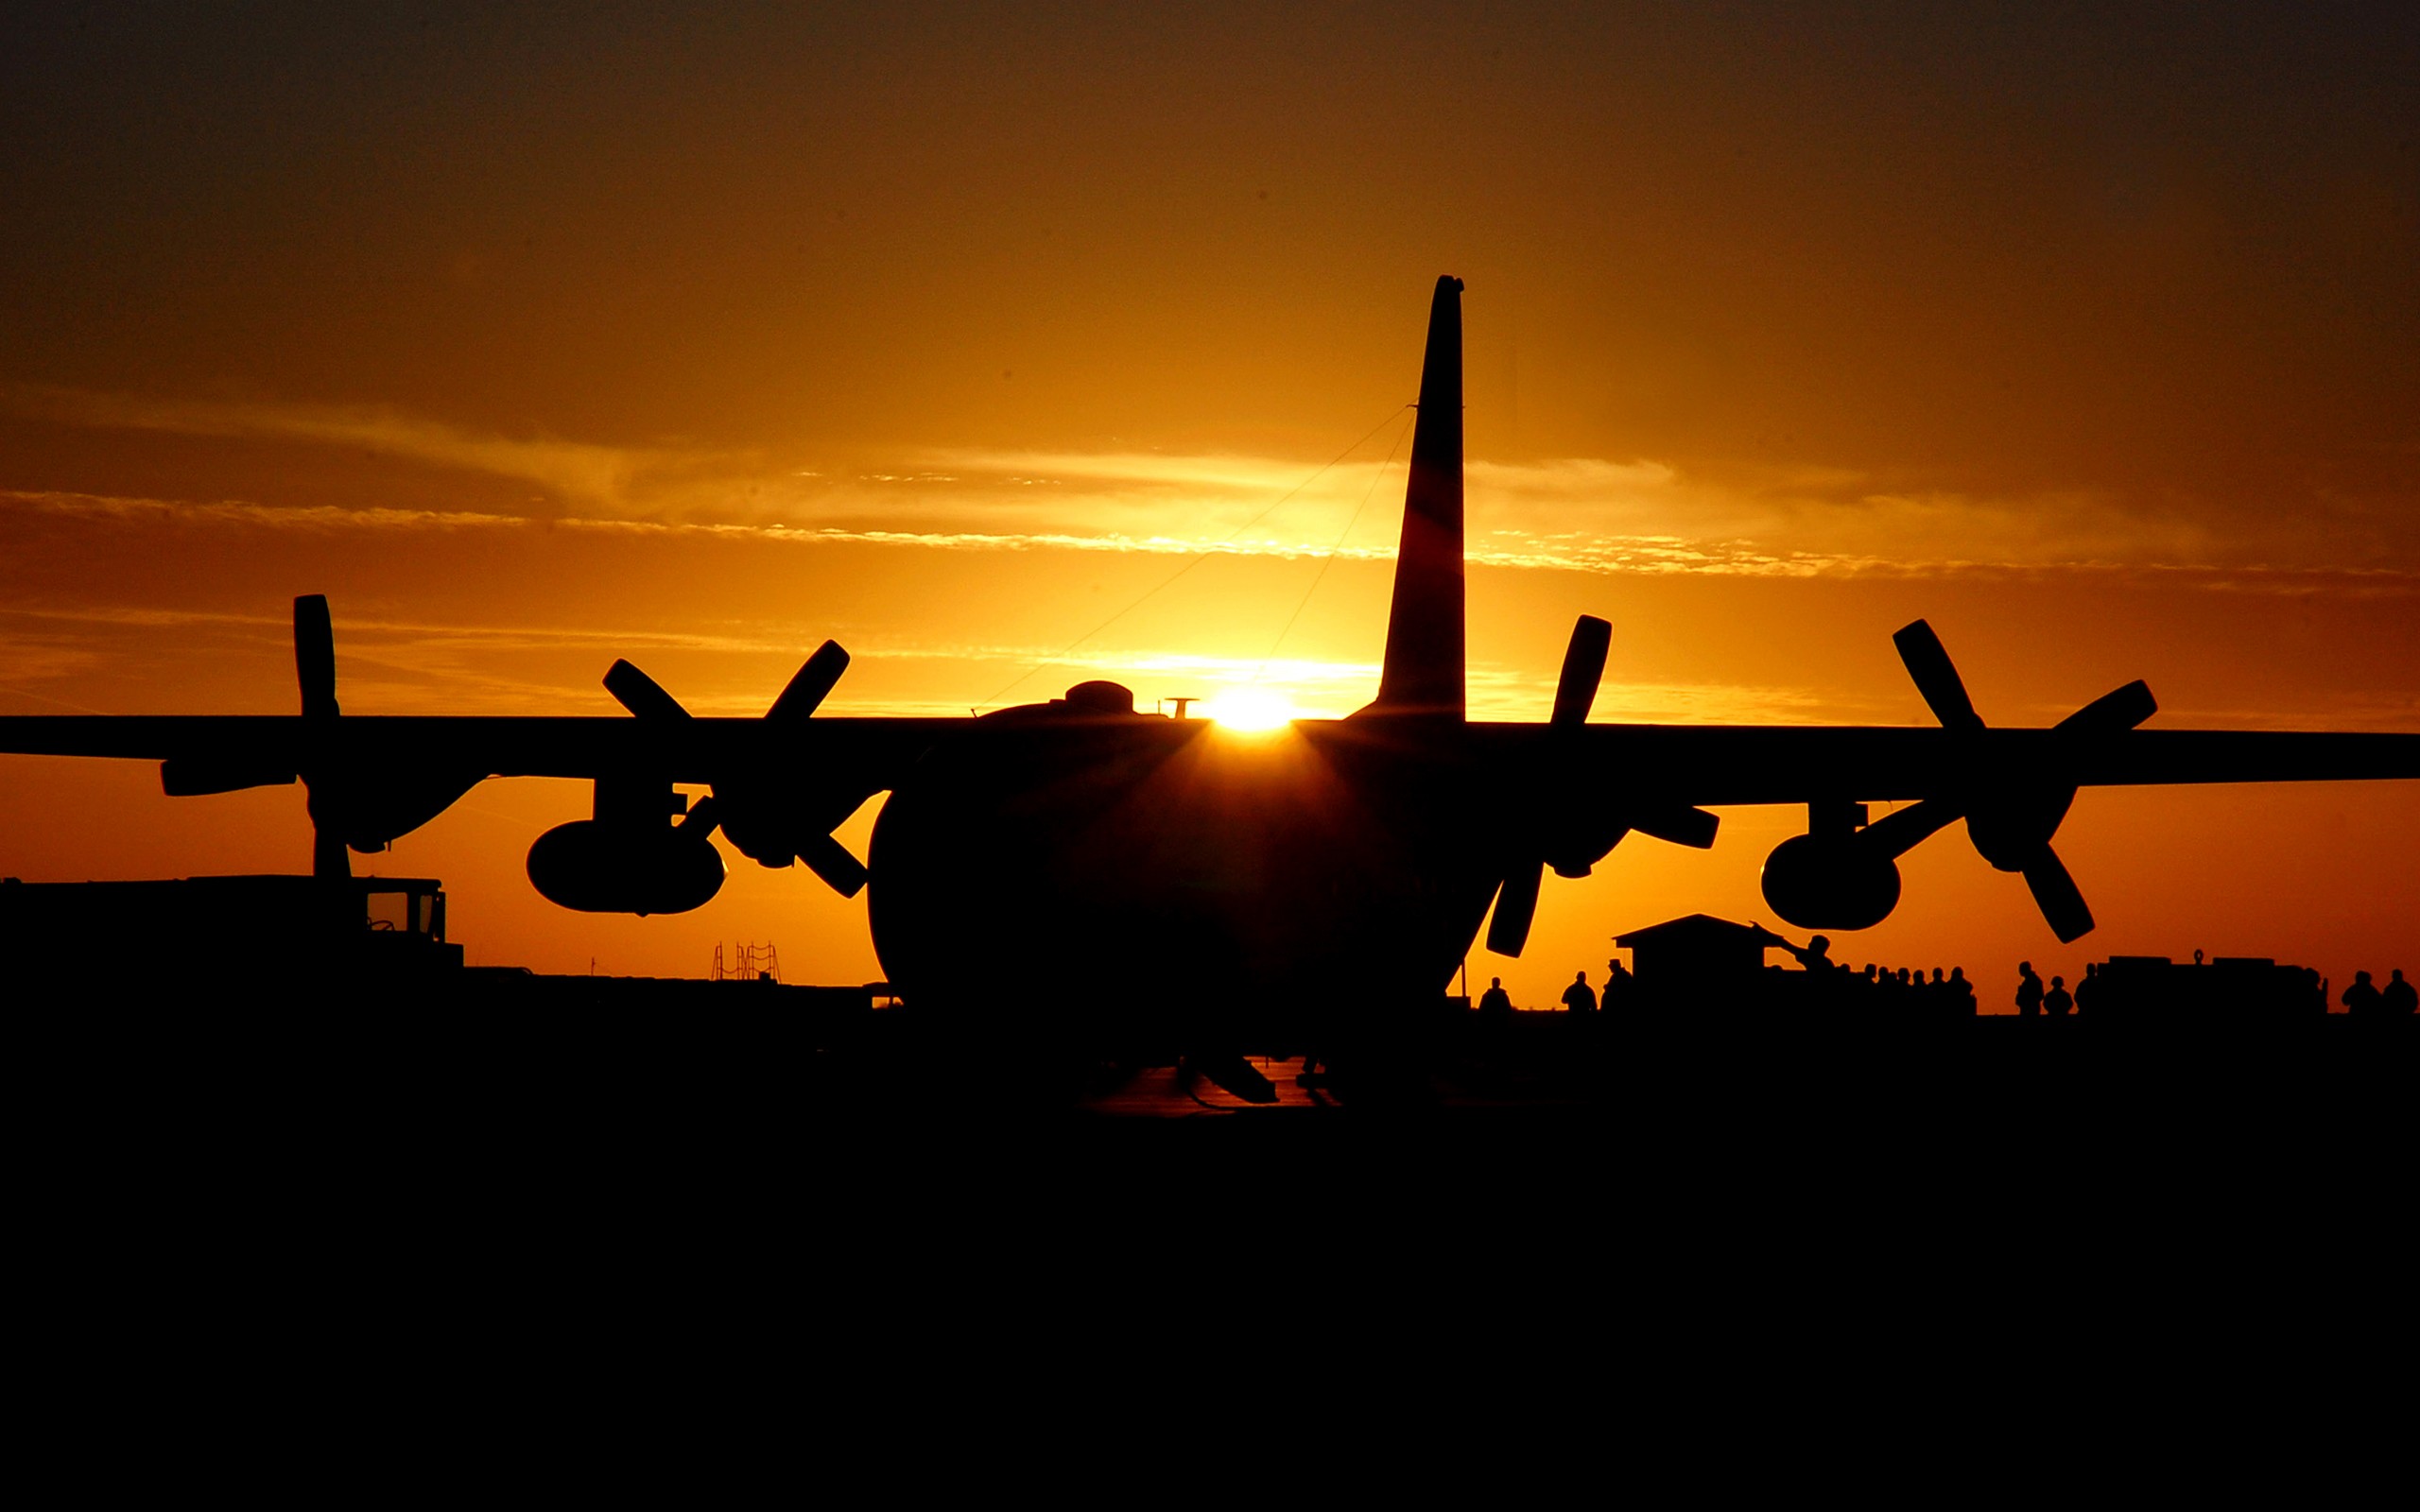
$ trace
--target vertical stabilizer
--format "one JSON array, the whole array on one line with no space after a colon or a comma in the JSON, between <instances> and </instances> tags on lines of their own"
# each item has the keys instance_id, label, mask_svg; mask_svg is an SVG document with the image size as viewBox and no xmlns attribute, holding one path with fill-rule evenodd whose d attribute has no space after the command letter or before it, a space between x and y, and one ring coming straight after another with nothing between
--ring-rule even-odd
<instances>
[{"instance_id":1,"label":"vertical stabilizer","mask_svg":"<svg viewBox=\"0 0 2420 1512\"><path fill-rule=\"evenodd\" d=\"M1366 713L1416 714L1461 719L1465 713L1465 635L1463 554L1463 438L1461 294L1464 284L1457 278L1440 277L1433 296L1380 689Z\"/></svg>"}]
</instances>

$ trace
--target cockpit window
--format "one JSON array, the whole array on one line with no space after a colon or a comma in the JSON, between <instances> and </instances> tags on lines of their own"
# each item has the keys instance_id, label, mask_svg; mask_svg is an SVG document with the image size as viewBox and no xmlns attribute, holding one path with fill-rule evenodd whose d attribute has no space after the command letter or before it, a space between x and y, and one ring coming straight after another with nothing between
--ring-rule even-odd
<instances>
[{"instance_id":1,"label":"cockpit window","mask_svg":"<svg viewBox=\"0 0 2420 1512\"><path fill-rule=\"evenodd\" d=\"M413 924L410 894L401 892L372 892L366 895L368 925L373 932L411 932Z\"/></svg>"}]
</instances>

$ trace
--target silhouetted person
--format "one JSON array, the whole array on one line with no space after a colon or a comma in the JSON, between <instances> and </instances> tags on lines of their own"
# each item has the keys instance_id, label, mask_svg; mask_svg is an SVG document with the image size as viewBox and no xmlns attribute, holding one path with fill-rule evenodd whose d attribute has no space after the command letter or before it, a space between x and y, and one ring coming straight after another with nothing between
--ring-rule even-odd
<instances>
[{"instance_id":1,"label":"silhouetted person","mask_svg":"<svg viewBox=\"0 0 2420 1512\"><path fill-rule=\"evenodd\" d=\"M1632 974L1617 958L1608 962L1608 975L1601 998L1601 1006L1609 1016L1628 1008L1634 990L1635 981Z\"/></svg>"},{"instance_id":2,"label":"silhouetted person","mask_svg":"<svg viewBox=\"0 0 2420 1512\"><path fill-rule=\"evenodd\" d=\"M2037 1016L2041 1010L2044 995L2044 986L2029 962L2021 962L2019 967L2020 980L2014 1001L2020 1017Z\"/></svg>"},{"instance_id":3,"label":"silhouetted person","mask_svg":"<svg viewBox=\"0 0 2420 1512\"><path fill-rule=\"evenodd\" d=\"M2371 972L2360 970L2341 999L2351 1016L2363 1018L2378 1016L2383 1006L2383 995L2372 983Z\"/></svg>"},{"instance_id":4,"label":"silhouetted person","mask_svg":"<svg viewBox=\"0 0 2420 1512\"><path fill-rule=\"evenodd\" d=\"M2394 969L2392 973L2391 983L2381 991L2381 1010L2387 1015L2409 1015L2420 1010L2420 993L2405 977L2401 969Z\"/></svg>"},{"instance_id":5,"label":"silhouetted person","mask_svg":"<svg viewBox=\"0 0 2420 1512\"><path fill-rule=\"evenodd\" d=\"M1585 971L1576 972L1574 983L1567 987L1562 995L1562 1001L1567 1012L1580 1016L1594 1015L1598 1007L1597 994L1586 983Z\"/></svg>"},{"instance_id":6,"label":"silhouetted person","mask_svg":"<svg viewBox=\"0 0 2420 1512\"><path fill-rule=\"evenodd\" d=\"M1481 996L1478 1006L1483 1021L1494 1022L1509 1021L1514 1011L1508 996L1502 987L1500 977L1494 977L1487 990Z\"/></svg>"},{"instance_id":7,"label":"silhouetted person","mask_svg":"<svg viewBox=\"0 0 2420 1512\"><path fill-rule=\"evenodd\" d=\"M2042 1000L2042 1008L2048 1016L2056 1018L2069 1015L2073 1011L2074 1000L2065 988L2063 976L2055 975L2051 979L2051 988Z\"/></svg>"},{"instance_id":8,"label":"silhouetted person","mask_svg":"<svg viewBox=\"0 0 2420 1512\"><path fill-rule=\"evenodd\" d=\"M1756 923L1752 928L1764 947L1780 950L1790 955L1807 972L1821 974L1846 971L1843 966L1830 958L1831 942L1825 935L1814 935L1804 948L1792 943L1786 937Z\"/></svg>"},{"instance_id":9,"label":"silhouetted person","mask_svg":"<svg viewBox=\"0 0 2420 1512\"><path fill-rule=\"evenodd\" d=\"M2079 1015L2086 1015L2090 1012L2100 987L2098 963L2087 963L2084 975L2074 990L2075 1008Z\"/></svg>"},{"instance_id":10,"label":"silhouetted person","mask_svg":"<svg viewBox=\"0 0 2420 1512\"><path fill-rule=\"evenodd\" d=\"M1977 1000L1972 985L1964 976L1962 967L1951 969L1948 986L1950 990L1950 1014L1959 1017L1973 1017L1977 1011Z\"/></svg>"}]
</instances>

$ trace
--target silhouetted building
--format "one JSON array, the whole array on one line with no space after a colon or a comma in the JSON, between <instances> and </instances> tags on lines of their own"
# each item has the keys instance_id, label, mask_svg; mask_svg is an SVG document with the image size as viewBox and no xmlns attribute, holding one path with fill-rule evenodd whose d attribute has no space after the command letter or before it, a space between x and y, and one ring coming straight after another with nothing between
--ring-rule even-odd
<instances>
[{"instance_id":1,"label":"silhouetted building","mask_svg":"<svg viewBox=\"0 0 2420 1512\"><path fill-rule=\"evenodd\" d=\"M1614 944L1631 952L1636 990L1652 1001L1668 1004L1708 994L1734 1000L1758 992L1766 950L1773 936L1760 927L1735 923L1700 913L1615 936Z\"/></svg>"}]
</instances>

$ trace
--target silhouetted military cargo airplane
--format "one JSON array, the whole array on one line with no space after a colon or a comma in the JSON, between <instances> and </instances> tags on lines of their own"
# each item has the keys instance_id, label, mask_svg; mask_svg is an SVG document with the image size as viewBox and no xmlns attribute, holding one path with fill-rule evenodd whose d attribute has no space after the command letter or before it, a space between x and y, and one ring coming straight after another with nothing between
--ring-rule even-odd
<instances>
[{"instance_id":1,"label":"silhouetted military cargo airplane","mask_svg":"<svg viewBox=\"0 0 2420 1512\"><path fill-rule=\"evenodd\" d=\"M1805 928L1858 930L1886 918L1900 895L1896 857L1958 818L1993 867L2022 874L2054 933L2072 941L2094 920L2050 842L2080 785L2420 777L2420 735L2138 730L2156 706L2142 681L2113 691L2049 729L1985 729L1941 643L1922 620L1897 632L1897 648L1941 728L1674 727L1585 723L1610 644L1604 620L1579 620L1546 725L1475 723L1465 719L1461 282L1444 277L1434 292L1381 684L1372 704L1344 720L1299 720L1288 738L1252 744L1209 738L1207 723L1138 713L1126 688L1089 681L1057 700L966 718L812 718L849 661L837 644L821 646L760 718L694 718L637 667L617 661L604 683L633 717L369 717L338 713L329 610L318 596L295 601L299 717L0 717L0 751L159 760L171 796L304 782L324 874L424 823L490 775L593 779L595 817L551 829L532 846L527 869L543 895L570 909L644 914L693 909L716 894L724 872L711 832L769 868L800 861L845 896L869 884L873 938L886 972L908 999L981 1012L1042 941L1063 962L1064 1021L1214 1048L1273 1031L1237 1020L1236 1004L1257 1004L1281 1027L1294 1008L1434 1000L1495 904L1488 947L1513 955L1524 946L1545 868L1582 877L1631 831L1695 848L1714 843L1717 805L1806 803L1810 824L1766 859L1763 891L1779 916ZM864 866L829 833L873 794L889 791ZM1916 800L1867 825L1865 799ZM710 784L713 794L688 808L673 783Z\"/></svg>"}]
</instances>

